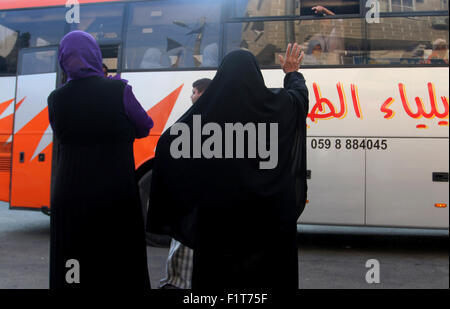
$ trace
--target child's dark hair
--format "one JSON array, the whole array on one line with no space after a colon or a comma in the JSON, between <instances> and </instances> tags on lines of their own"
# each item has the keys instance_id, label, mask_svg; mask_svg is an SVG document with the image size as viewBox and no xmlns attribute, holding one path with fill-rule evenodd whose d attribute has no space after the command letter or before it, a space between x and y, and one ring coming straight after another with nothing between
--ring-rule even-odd
<instances>
[{"instance_id":1,"label":"child's dark hair","mask_svg":"<svg viewBox=\"0 0 450 309\"><path fill-rule=\"evenodd\" d=\"M208 87L211 84L212 80L207 78L203 78L205 79L200 79L196 81L193 83L192 87L197 89L200 93L203 93Z\"/></svg>"}]
</instances>

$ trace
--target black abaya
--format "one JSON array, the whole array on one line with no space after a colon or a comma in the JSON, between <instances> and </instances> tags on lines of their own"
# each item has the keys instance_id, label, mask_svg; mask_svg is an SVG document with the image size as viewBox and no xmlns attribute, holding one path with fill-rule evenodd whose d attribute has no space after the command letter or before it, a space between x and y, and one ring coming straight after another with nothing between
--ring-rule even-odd
<instances>
[{"instance_id":1,"label":"black abaya","mask_svg":"<svg viewBox=\"0 0 450 309\"><path fill-rule=\"evenodd\" d=\"M150 285L148 276L144 225L135 175L133 151L133 143L136 135L134 127L127 116L124 108L123 97L125 84L121 81L95 76L71 81L51 94L48 100L50 117L55 135L59 143L59 149L55 180L51 200L50 288L78 288L149 289ZM67 284L66 273L71 269L66 267L66 261L76 259L80 266L80 284Z\"/></svg>"},{"instance_id":2,"label":"black abaya","mask_svg":"<svg viewBox=\"0 0 450 309\"><path fill-rule=\"evenodd\" d=\"M250 52L236 51L225 57L212 83L195 105L176 122L187 124L192 132L194 115L201 115L202 124L216 122L225 133L225 123L253 123L278 124L278 165L272 169L260 169L261 158L224 159L220 158L204 159L183 158L175 159L170 154L170 145L177 136L170 135L169 129L164 133L157 146L151 190L147 227L151 232L168 234L194 250L193 288L278 287L298 288L298 278L296 231L296 223L306 203L306 118L308 110L308 92L302 75L298 72L286 74L285 89L270 90L266 87L255 57Z\"/></svg>"}]
</instances>

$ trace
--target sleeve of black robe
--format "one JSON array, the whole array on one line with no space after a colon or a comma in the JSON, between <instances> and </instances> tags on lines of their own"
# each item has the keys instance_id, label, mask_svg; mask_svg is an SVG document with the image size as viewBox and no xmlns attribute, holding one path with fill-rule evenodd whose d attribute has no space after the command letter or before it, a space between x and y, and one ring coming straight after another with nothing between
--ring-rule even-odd
<instances>
[{"instance_id":1,"label":"sleeve of black robe","mask_svg":"<svg viewBox=\"0 0 450 309\"><path fill-rule=\"evenodd\" d=\"M301 215L305 207L307 196L307 192L308 188L307 183L307 154L306 149L307 145L306 140L306 120L309 109L309 95L305 80L302 74L298 72L292 72L285 75L284 87L290 95L293 106L293 112L298 114L298 125L296 137L296 143L293 148L293 158L294 156L292 171L295 175L296 179L296 193L297 219Z\"/></svg>"},{"instance_id":2,"label":"sleeve of black robe","mask_svg":"<svg viewBox=\"0 0 450 309\"><path fill-rule=\"evenodd\" d=\"M284 81L284 87L288 92L294 104L298 105L302 112L302 116L306 117L309 109L308 89L305 83L305 80L302 74L298 72L292 72L285 75Z\"/></svg>"}]
</instances>

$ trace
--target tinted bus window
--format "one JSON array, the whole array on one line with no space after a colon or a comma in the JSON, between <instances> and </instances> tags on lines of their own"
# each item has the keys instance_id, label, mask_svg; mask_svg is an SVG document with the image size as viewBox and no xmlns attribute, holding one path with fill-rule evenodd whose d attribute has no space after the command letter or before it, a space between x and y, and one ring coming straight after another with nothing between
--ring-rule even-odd
<instances>
[{"instance_id":1,"label":"tinted bus window","mask_svg":"<svg viewBox=\"0 0 450 309\"><path fill-rule=\"evenodd\" d=\"M26 52L22 54L21 65L19 72L20 75L36 74L43 73L50 73L56 71L56 61L57 55L56 50L49 50L45 51Z\"/></svg>"},{"instance_id":2,"label":"tinted bus window","mask_svg":"<svg viewBox=\"0 0 450 309\"><path fill-rule=\"evenodd\" d=\"M412 12L417 11L448 11L448 0L379 0L381 12Z\"/></svg>"},{"instance_id":3,"label":"tinted bus window","mask_svg":"<svg viewBox=\"0 0 450 309\"><path fill-rule=\"evenodd\" d=\"M378 24L373 23L368 26L368 43L370 49L369 56L369 64L448 64L449 56L448 48L449 36L448 28L444 29L440 27L447 16L438 17L402 17L382 18Z\"/></svg>"},{"instance_id":4,"label":"tinted bus window","mask_svg":"<svg viewBox=\"0 0 450 309\"><path fill-rule=\"evenodd\" d=\"M55 8L51 9L44 9L0 12L0 73L15 73L17 68L18 52L21 48L46 46L51 45L58 44L64 34L65 26L65 9Z\"/></svg>"},{"instance_id":5,"label":"tinted bus window","mask_svg":"<svg viewBox=\"0 0 450 309\"><path fill-rule=\"evenodd\" d=\"M122 30L124 4L113 4L111 5L86 5L80 7L80 23L78 24L74 23L71 30L81 30L89 33L100 42L111 40L120 39Z\"/></svg>"},{"instance_id":6,"label":"tinted bus window","mask_svg":"<svg viewBox=\"0 0 450 309\"><path fill-rule=\"evenodd\" d=\"M334 15L355 14L359 14L360 10L360 0L326 0L322 1L314 0L301 0L301 7L300 16L309 16L313 15L318 16ZM322 7L323 9L316 10L317 7Z\"/></svg>"},{"instance_id":7,"label":"tinted bus window","mask_svg":"<svg viewBox=\"0 0 450 309\"><path fill-rule=\"evenodd\" d=\"M229 1L230 17L250 17L273 16L289 16L298 15L300 11L300 0L275 1L265 0L233 0Z\"/></svg>"},{"instance_id":8,"label":"tinted bus window","mask_svg":"<svg viewBox=\"0 0 450 309\"><path fill-rule=\"evenodd\" d=\"M261 65L267 66L278 65L278 55L285 53L287 44L294 41L299 43L305 53L303 65L333 65L352 64L360 59L362 55L363 37L363 21L358 18L345 20L339 19L327 19L269 22L263 22L259 21L244 23L231 23L227 25L227 52L239 48L247 49L256 55Z\"/></svg>"},{"instance_id":9,"label":"tinted bus window","mask_svg":"<svg viewBox=\"0 0 450 309\"><path fill-rule=\"evenodd\" d=\"M167 68L217 67L219 61L220 21L221 1L199 0L169 0L131 4L125 51L125 70L131 70L140 69L145 70Z\"/></svg>"}]
</instances>

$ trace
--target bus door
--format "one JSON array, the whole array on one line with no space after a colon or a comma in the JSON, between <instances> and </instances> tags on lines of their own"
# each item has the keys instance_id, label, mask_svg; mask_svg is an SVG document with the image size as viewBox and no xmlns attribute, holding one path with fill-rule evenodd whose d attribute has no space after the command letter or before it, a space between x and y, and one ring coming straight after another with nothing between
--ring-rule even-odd
<instances>
[{"instance_id":1,"label":"bus door","mask_svg":"<svg viewBox=\"0 0 450 309\"><path fill-rule=\"evenodd\" d=\"M50 188L53 136L48 117L47 99L49 95L55 88L57 81L57 61L58 47L42 47L22 49L19 53L19 57L16 81L16 94L14 123L12 139L12 163L10 208L24 208L41 209L50 205Z\"/></svg>"}]
</instances>

